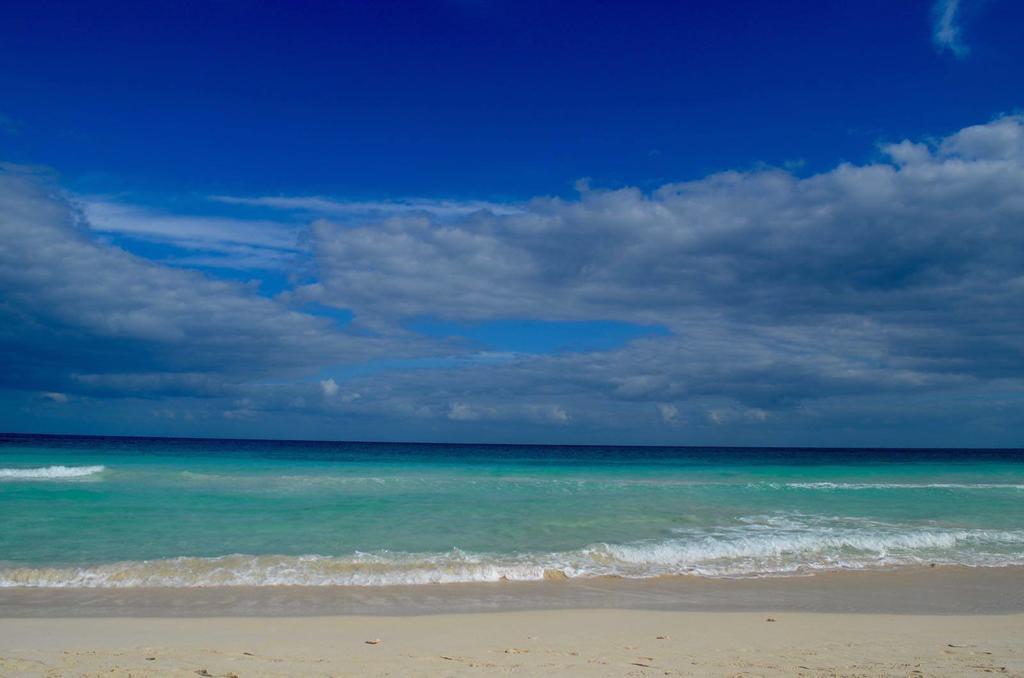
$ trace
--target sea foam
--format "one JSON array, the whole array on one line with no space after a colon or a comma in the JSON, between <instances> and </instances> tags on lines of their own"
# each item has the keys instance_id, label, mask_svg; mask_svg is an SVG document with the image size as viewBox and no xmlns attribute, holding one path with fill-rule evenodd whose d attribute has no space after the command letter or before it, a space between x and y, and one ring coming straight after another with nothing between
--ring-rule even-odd
<instances>
[{"instance_id":1,"label":"sea foam","mask_svg":"<svg viewBox=\"0 0 1024 678\"><path fill-rule=\"evenodd\" d=\"M29 468L0 468L0 480L60 480L86 477L101 473L106 470L105 466L99 465L72 467L59 465L45 467Z\"/></svg>"},{"instance_id":2,"label":"sea foam","mask_svg":"<svg viewBox=\"0 0 1024 678\"><path fill-rule=\"evenodd\" d=\"M939 529L898 530L881 525L873 529L814 527L788 530L786 521L773 524L754 524L710 534L682 534L676 538L619 544L595 544L574 551L528 554L474 554L455 549L446 553L417 554L389 552L359 553L343 556L311 555L253 555L237 554L215 557L189 557L123 562L80 567L0 567L0 587L87 588L257 586L372 586L544 580L548 578L584 578L610 576L639 579L671 575L692 575L716 578L737 578L803 575L822 571L886 569L930 563L979 567L1024 566L1024 530Z\"/></svg>"},{"instance_id":3,"label":"sea foam","mask_svg":"<svg viewBox=\"0 0 1024 678\"><path fill-rule=\"evenodd\" d=\"M793 482L784 484L776 483L769 483L768 486L776 489L783 487L797 489L828 490L894 490L913 489L978 490L984 489L995 490L1024 490L1024 484L992 483L893 483L825 482Z\"/></svg>"}]
</instances>

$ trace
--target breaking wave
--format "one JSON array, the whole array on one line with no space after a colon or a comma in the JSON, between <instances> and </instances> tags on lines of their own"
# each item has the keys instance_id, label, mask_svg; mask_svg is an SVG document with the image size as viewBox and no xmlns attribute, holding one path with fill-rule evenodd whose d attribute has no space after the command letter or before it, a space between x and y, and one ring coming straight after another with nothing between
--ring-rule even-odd
<instances>
[{"instance_id":1,"label":"breaking wave","mask_svg":"<svg viewBox=\"0 0 1024 678\"><path fill-rule=\"evenodd\" d=\"M1024 490L1024 484L992 483L864 483L842 482L793 482L784 484L785 487L797 489L840 490L877 490L920 489L957 489L970 490L985 489L1008 490ZM779 487L783 485L771 482L770 487Z\"/></svg>"},{"instance_id":2,"label":"breaking wave","mask_svg":"<svg viewBox=\"0 0 1024 678\"><path fill-rule=\"evenodd\" d=\"M101 473L106 470L105 466L99 465L72 467L59 465L31 468L0 468L0 480L59 480L86 477Z\"/></svg>"},{"instance_id":3,"label":"breaking wave","mask_svg":"<svg viewBox=\"0 0 1024 678\"><path fill-rule=\"evenodd\" d=\"M678 574L730 578L801 575L825 571L881 569L927 564L991 567L1024 565L1024 530L991 530L946 528L904 529L879 524L841 527L801 523L783 519L768 519L704 534L684 533L668 539L622 544L595 544L576 550L556 553L503 555L469 553L456 549L446 553L420 554L386 552L358 553L346 556L229 555L217 557L184 557L143 561L131 561L83 567L0 567L0 587L89 588L252 586L372 586L514 581L612 576L638 579Z\"/></svg>"}]
</instances>

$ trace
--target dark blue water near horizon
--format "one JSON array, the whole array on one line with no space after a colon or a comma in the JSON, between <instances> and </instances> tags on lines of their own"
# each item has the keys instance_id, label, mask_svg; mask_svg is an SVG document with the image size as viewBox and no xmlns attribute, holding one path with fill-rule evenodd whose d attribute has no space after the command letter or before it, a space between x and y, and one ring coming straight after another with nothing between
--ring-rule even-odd
<instances>
[{"instance_id":1,"label":"dark blue water near horizon","mask_svg":"<svg viewBox=\"0 0 1024 678\"><path fill-rule=\"evenodd\" d=\"M569 460L576 458L594 461L665 460L708 462L816 464L840 460L849 463L991 461L1024 462L1024 448L933 448L865 447L713 446L672 446L594 445L354 441L143 436L74 435L0 432L0 445L66 449L100 446L111 453L137 454L188 455L201 451L206 454L215 455L345 461L372 455L401 457L446 456L461 458L547 459Z\"/></svg>"}]
</instances>

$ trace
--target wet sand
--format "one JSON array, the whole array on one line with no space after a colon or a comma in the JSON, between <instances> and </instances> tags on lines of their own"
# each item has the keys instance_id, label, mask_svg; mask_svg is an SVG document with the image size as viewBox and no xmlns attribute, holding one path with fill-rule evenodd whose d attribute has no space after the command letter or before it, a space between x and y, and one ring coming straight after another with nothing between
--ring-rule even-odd
<instances>
[{"instance_id":1,"label":"wet sand","mask_svg":"<svg viewBox=\"0 0 1024 678\"><path fill-rule=\"evenodd\" d=\"M887 572L840 572L812 576L730 580L683 576L641 580L602 578L539 582L513 582L373 587L253 587L77 589L0 589L0 618L31 617L83 617L326 616L365 615L404 616L430 614L571 609L622 609L676 611L773 611L948 615L1024 613L1024 568L993 568L926 567Z\"/></svg>"},{"instance_id":2,"label":"wet sand","mask_svg":"<svg viewBox=\"0 0 1024 678\"><path fill-rule=\"evenodd\" d=\"M787 579L727 581L682 577L645 581L606 580L346 589L269 588L265 589L0 590L0 676L105 676L486 675L494 674L616 676L709 675L750 676L1024 675L1024 569L926 568L892 573L851 573Z\"/></svg>"}]
</instances>

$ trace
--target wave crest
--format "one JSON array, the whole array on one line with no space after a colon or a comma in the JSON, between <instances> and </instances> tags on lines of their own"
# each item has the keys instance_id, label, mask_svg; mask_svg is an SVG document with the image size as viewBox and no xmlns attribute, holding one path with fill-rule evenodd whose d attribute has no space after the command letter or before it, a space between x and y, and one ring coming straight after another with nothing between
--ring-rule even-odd
<instances>
[{"instance_id":1,"label":"wave crest","mask_svg":"<svg viewBox=\"0 0 1024 678\"><path fill-rule=\"evenodd\" d=\"M32 468L0 468L0 480L56 480L86 477L101 473L106 470L105 466L97 465L73 467L58 465L44 467Z\"/></svg>"},{"instance_id":2,"label":"wave crest","mask_svg":"<svg viewBox=\"0 0 1024 678\"><path fill-rule=\"evenodd\" d=\"M610 576L644 578L681 574L731 578L797 575L836 570L886 569L929 563L984 567L1024 565L1024 530L978 530L947 528L909 529L883 525L849 527L797 524L791 519L778 519L720 530L712 534L682 534L676 538L623 544L596 544L574 551L510 555L466 553L457 549L447 553L419 554L387 552L357 553L346 556L302 555L191 557L123 562L83 567L0 567L0 587L89 588L255 586L372 586L514 581Z\"/></svg>"},{"instance_id":3,"label":"wave crest","mask_svg":"<svg viewBox=\"0 0 1024 678\"><path fill-rule=\"evenodd\" d=\"M793 482L784 484L772 483L767 486L777 489L783 487L797 489L832 490L890 490L913 489L953 489L976 490L984 489L1007 490L1024 490L1024 484L996 483L893 483L819 482Z\"/></svg>"},{"instance_id":4,"label":"wave crest","mask_svg":"<svg viewBox=\"0 0 1024 678\"><path fill-rule=\"evenodd\" d=\"M359 554L349 557L334 557L315 555L289 556L253 556L237 554L212 558L188 557L149 561L125 562L79 568L16 568L0 570L0 587L89 588L256 586L371 586L539 580L545 577L544 570L529 564L491 562L454 551L450 554L431 556Z\"/></svg>"}]
</instances>

